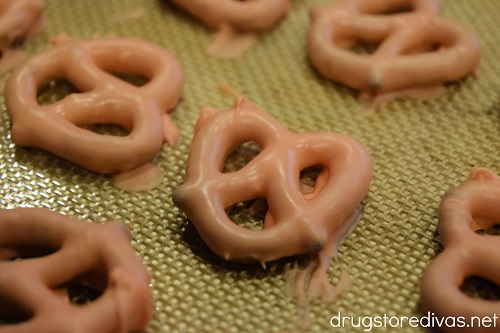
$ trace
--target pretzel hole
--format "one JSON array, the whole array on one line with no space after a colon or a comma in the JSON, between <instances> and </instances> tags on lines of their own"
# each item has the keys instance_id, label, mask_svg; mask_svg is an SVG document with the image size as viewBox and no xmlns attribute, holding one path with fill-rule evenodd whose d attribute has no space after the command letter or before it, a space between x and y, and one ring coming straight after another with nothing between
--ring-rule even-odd
<instances>
[{"instance_id":1,"label":"pretzel hole","mask_svg":"<svg viewBox=\"0 0 500 333\"><path fill-rule=\"evenodd\" d=\"M73 94L82 92L71 83L67 80L63 79L53 79L47 81L38 88L37 95L37 100L40 105L48 105L53 104L63 99L67 96Z\"/></svg>"},{"instance_id":2,"label":"pretzel hole","mask_svg":"<svg viewBox=\"0 0 500 333\"><path fill-rule=\"evenodd\" d=\"M92 125L88 125L81 127L87 130L91 131L97 134L103 135L116 136L118 137L123 136L127 136L129 133L129 131L123 127L119 125L111 124L90 124Z\"/></svg>"},{"instance_id":3,"label":"pretzel hole","mask_svg":"<svg viewBox=\"0 0 500 333\"><path fill-rule=\"evenodd\" d=\"M146 85L150 80L151 79L143 75L131 73L116 73L112 72L110 74L116 77L121 80L126 82L137 87L141 87Z\"/></svg>"},{"instance_id":4,"label":"pretzel hole","mask_svg":"<svg viewBox=\"0 0 500 333\"><path fill-rule=\"evenodd\" d=\"M385 15L395 15L405 13L409 13L415 11L416 9L411 1L406 1L405 3L401 3L391 8L387 8L376 14Z\"/></svg>"},{"instance_id":5,"label":"pretzel hole","mask_svg":"<svg viewBox=\"0 0 500 333\"><path fill-rule=\"evenodd\" d=\"M267 200L264 198L257 198L250 200L240 202L232 206L228 210L228 217L235 223L244 228L255 230L262 230L266 214L268 210Z\"/></svg>"},{"instance_id":6,"label":"pretzel hole","mask_svg":"<svg viewBox=\"0 0 500 333\"><path fill-rule=\"evenodd\" d=\"M77 277L59 287L64 292L65 292L70 303L77 306L82 306L93 302L99 298L107 287L107 282L106 271L99 268L95 268L87 273Z\"/></svg>"},{"instance_id":7,"label":"pretzel hole","mask_svg":"<svg viewBox=\"0 0 500 333\"><path fill-rule=\"evenodd\" d=\"M18 324L29 320L35 315L28 310L21 307L15 300L5 299L0 296L0 332L2 325L9 325Z\"/></svg>"},{"instance_id":8,"label":"pretzel hole","mask_svg":"<svg viewBox=\"0 0 500 333\"><path fill-rule=\"evenodd\" d=\"M256 142L252 141L247 141L237 147L228 154L224 162L222 169L222 173L230 173L235 172L241 169L257 156L262 150L262 149Z\"/></svg>"},{"instance_id":9,"label":"pretzel hole","mask_svg":"<svg viewBox=\"0 0 500 333\"><path fill-rule=\"evenodd\" d=\"M47 256L57 251L56 248L32 245L24 245L22 246L13 246L0 248L0 261L6 262L9 261L18 261ZM30 320L34 315L30 310L25 308L15 299L8 298L4 296L0 295L0 325L9 325L21 323Z\"/></svg>"},{"instance_id":10,"label":"pretzel hole","mask_svg":"<svg viewBox=\"0 0 500 333\"><path fill-rule=\"evenodd\" d=\"M299 181L300 187L302 194L306 195L311 195L315 189L317 185L321 187L324 185L318 183L318 178L323 171L325 170L324 166L320 165L314 165L303 169L300 173L300 177ZM319 190L322 188L318 188Z\"/></svg>"},{"instance_id":11,"label":"pretzel hole","mask_svg":"<svg viewBox=\"0 0 500 333\"><path fill-rule=\"evenodd\" d=\"M4 50L8 48L12 49L16 49L21 47L25 38L23 37L25 36L20 36L12 40L7 36L0 36L0 47ZM4 51L0 51L0 58L1 60L4 56ZM0 9L0 16L4 15ZM19 56L18 60L19 59L22 60L23 56Z\"/></svg>"},{"instance_id":12,"label":"pretzel hole","mask_svg":"<svg viewBox=\"0 0 500 333\"><path fill-rule=\"evenodd\" d=\"M360 55L369 55L375 53L381 43L380 42L370 41L366 41L358 40L360 41L350 42L350 43L346 41L340 43L349 44L350 44L348 48L352 53Z\"/></svg>"},{"instance_id":13,"label":"pretzel hole","mask_svg":"<svg viewBox=\"0 0 500 333\"><path fill-rule=\"evenodd\" d=\"M79 306L88 304L98 299L108 287L109 283L109 273L106 267L101 267L98 263L96 265L90 268L84 273L75 277L59 287L64 290L66 290L68 299L71 304Z\"/></svg>"},{"instance_id":14,"label":"pretzel hole","mask_svg":"<svg viewBox=\"0 0 500 333\"><path fill-rule=\"evenodd\" d=\"M100 290L91 286L81 283L76 283L74 284L70 284L67 288L68 298L71 303L75 305L84 305L92 302L99 298L103 294Z\"/></svg>"},{"instance_id":15,"label":"pretzel hole","mask_svg":"<svg viewBox=\"0 0 500 333\"><path fill-rule=\"evenodd\" d=\"M442 47L445 47L445 45L438 42L430 41L430 42L422 44L417 45L413 45L404 50L403 50L402 54L408 55L424 53L430 53L439 51Z\"/></svg>"},{"instance_id":16,"label":"pretzel hole","mask_svg":"<svg viewBox=\"0 0 500 333\"><path fill-rule=\"evenodd\" d=\"M500 234L500 224L496 224L488 228L482 228L480 227L479 229L475 230L476 233L480 235L488 235L499 236Z\"/></svg>"},{"instance_id":17,"label":"pretzel hole","mask_svg":"<svg viewBox=\"0 0 500 333\"><path fill-rule=\"evenodd\" d=\"M470 297L482 299L492 301L500 301L500 286L493 282L489 280L482 277L475 276L471 276L466 278L462 284L460 288L462 292Z\"/></svg>"},{"instance_id":18,"label":"pretzel hole","mask_svg":"<svg viewBox=\"0 0 500 333\"><path fill-rule=\"evenodd\" d=\"M42 257L49 255L57 251L59 249L55 248L38 246L28 245L21 246L14 246L10 247L0 248L0 261L17 261L27 259Z\"/></svg>"}]
</instances>

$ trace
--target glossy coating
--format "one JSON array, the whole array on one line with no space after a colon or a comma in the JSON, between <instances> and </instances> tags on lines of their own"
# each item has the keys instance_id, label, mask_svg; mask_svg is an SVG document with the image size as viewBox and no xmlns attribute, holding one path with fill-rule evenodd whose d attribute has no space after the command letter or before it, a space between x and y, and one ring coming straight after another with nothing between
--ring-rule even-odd
<instances>
[{"instance_id":1,"label":"glossy coating","mask_svg":"<svg viewBox=\"0 0 500 333\"><path fill-rule=\"evenodd\" d=\"M208 108L203 110L197 123L186 169L185 183L173 192L174 203L191 219L203 239L214 252L227 260L253 260L263 263L284 257L305 253L318 253L326 248L328 255L336 251L337 247L357 219L357 209L368 190L372 173L370 157L362 146L352 138L332 132L318 132L299 134L290 132L268 113L262 110L246 98L240 97L232 108L221 110ZM237 225L228 217L226 210L237 203L258 198L266 198L268 207L262 230L252 230ZM228 154L237 147L246 141L253 141L263 148L261 152L240 170L230 173L222 173L221 169ZM300 187L300 171L316 165L324 166L311 193L303 194Z\"/></svg>"},{"instance_id":2,"label":"glossy coating","mask_svg":"<svg viewBox=\"0 0 500 333\"><path fill-rule=\"evenodd\" d=\"M245 1L229 0L172 0L173 3L183 8L188 12L202 21L208 26L216 30L220 29L224 26L229 26L235 29L240 30L252 31L268 29L275 25L286 15L291 5L290 0L249 0Z\"/></svg>"},{"instance_id":3,"label":"glossy coating","mask_svg":"<svg viewBox=\"0 0 500 333\"><path fill-rule=\"evenodd\" d=\"M481 56L477 39L468 29L439 15L438 0L399 0L381 1L359 0L344 0L339 2L316 8L311 12L311 25L308 38L308 54L311 62L321 75L360 91L363 99L383 98L384 94L393 97L400 95L435 95L444 91L443 84L461 79L476 70ZM371 43L376 45L373 53L361 54L350 49L358 43Z\"/></svg>"},{"instance_id":4,"label":"glossy coating","mask_svg":"<svg viewBox=\"0 0 500 333\"><path fill-rule=\"evenodd\" d=\"M256 41L256 36L255 32L270 29L286 16L291 6L290 0L249 0L245 1L231 0L172 0L172 2L181 7L188 12L216 31L212 41L207 47L207 53L213 56L225 58L235 58L244 54Z\"/></svg>"},{"instance_id":5,"label":"glossy coating","mask_svg":"<svg viewBox=\"0 0 500 333\"><path fill-rule=\"evenodd\" d=\"M41 148L92 171L100 173L112 173L129 171L144 165L154 158L165 141L176 143L179 133L167 114L179 101L183 84L183 75L180 65L173 55L157 45L140 39L104 37L81 41L74 41L63 38L54 39L54 47L29 59L14 69L6 83L5 98L8 112L12 121L12 141L17 145ZM49 105L40 105L37 99L38 91L44 83L58 79L67 80L81 92L68 95L61 100ZM96 124L116 125L126 130L126 136L102 135L92 131L87 127ZM136 86L113 75L114 74L140 75L149 80L144 86Z\"/></svg>"}]
</instances>

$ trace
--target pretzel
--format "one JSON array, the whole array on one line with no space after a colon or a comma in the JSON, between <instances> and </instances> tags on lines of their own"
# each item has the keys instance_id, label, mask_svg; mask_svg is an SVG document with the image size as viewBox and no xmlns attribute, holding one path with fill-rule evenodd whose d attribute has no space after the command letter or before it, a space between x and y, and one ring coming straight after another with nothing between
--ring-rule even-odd
<instances>
[{"instance_id":1,"label":"pretzel","mask_svg":"<svg viewBox=\"0 0 500 333\"><path fill-rule=\"evenodd\" d=\"M252 0L246 1L224 0L173 0L171 1L181 7L213 29L218 30L222 28L222 26L227 25L239 30L264 30L269 28L276 24L288 11L291 5L289 0Z\"/></svg>"},{"instance_id":2,"label":"pretzel","mask_svg":"<svg viewBox=\"0 0 500 333\"><path fill-rule=\"evenodd\" d=\"M444 249L430 265L424 274L421 283L421 295L423 305L438 317L443 318L448 317L465 318L465 324L469 325L471 318L475 317L482 318L500 315L500 303L470 297L463 293L460 288L466 278L472 276L484 277L499 285L500 281L500 256L498 255L499 241L495 236L476 234L476 230L489 228L500 223L500 178L488 169L482 168L474 168L465 182L456 188L448 191L443 198L439 210L439 233ZM456 328L442 327L446 332L498 332L498 324L494 327L481 326Z\"/></svg>"},{"instance_id":3,"label":"pretzel","mask_svg":"<svg viewBox=\"0 0 500 333\"><path fill-rule=\"evenodd\" d=\"M199 19L205 24L218 32L208 50L209 54L222 57L236 57L240 55L250 47L255 38L254 34L248 32L265 30L269 29L278 23L287 13L291 6L290 0L248 0L244 1L230 0L172 0L172 2L181 7L192 15ZM242 32L247 32L247 34L242 34Z\"/></svg>"},{"instance_id":4,"label":"pretzel","mask_svg":"<svg viewBox=\"0 0 500 333\"><path fill-rule=\"evenodd\" d=\"M316 8L311 13L311 26L308 37L308 54L312 64L324 77L336 81L361 92L361 98L377 104L387 99L401 95L420 96L438 94L444 91L443 83L459 80L476 69L480 59L480 50L476 37L466 28L440 17L437 0L400 0L380 1L358 0L344 0L334 4ZM358 42L380 43L372 54L357 54L349 49ZM409 8L410 11L385 15L385 13Z\"/></svg>"},{"instance_id":5,"label":"pretzel","mask_svg":"<svg viewBox=\"0 0 500 333\"><path fill-rule=\"evenodd\" d=\"M179 133L167 114L178 102L183 84L183 76L179 63L170 53L158 46L140 39L107 37L81 41L72 41L64 38L56 39L54 48L34 56L13 70L7 82L5 97L7 108L12 121L12 141L17 145L41 148L92 171L100 173L126 172L142 166L155 157L164 142L175 143ZM52 79L66 79L82 92L70 95L55 103L48 105L40 105L37 100L38 88ZM122 137L98 134L84 127L96 124L111 124L120 126L128 131L128 135ZM138 87L116 77L110 73L143 75L150 81L143 86Z\"/></svg>"},{"instance_id":6,"label":"pretzel","mask_svg":"<svg viewBox=\"0 0 500 333\"><path fill-rule=\"evenodd\" d=\"M0 3L0 50L3 51L7 49L18 39L36 31L41 24L42 20L42 15L45 5L43 0L2 0Z\"/></svg>"},{"instance_id":7,"label":"pretzel","mask_svg":"<svg viewBox=\"0 0 500 333\"><path fill-rule=\"evenodd\" d=\"M1 333L56 332L80 332L129 333L144 329L152 318L153 310L152 294L149 287L150 276L146 267L138 258L130 245L130 233L124 224L114 221L101 224L89 223L45 209L37 208L0 209L0 315L2 319L9 319L9 322L0 324ZM101 292L100 296L86 304L73 304L69 298L69 288L79 285Z\"/></svg>"},{"instance_id":8,"label":"pretzel","mask_svg":"<svg viewBox=\"0 0 500 333\"><path fill-rule=\"evenodd\" d=\"M244 97L240 97L232 108L221 110L209 108L203 110L197 123L186 169L185 182L173 192L174 203L190 218L206 244L218 255L228 260L254 260L264 263L280 258L305 253L317 253L325 249L334 251L349 229L348 225L357 221L353 218L361 201L366 194L371 180L371 162L369 156L361 145L353 139L336 133L324 132L297 134L290 132L271 116ZM256 198L267 198L268 208L262 230L250 230L235 224L225 211L235 204ZM250 140L260 145L263 149L255 158L238 171L231 173L220 173L225 159L233 149ZM304 195L300 189L300 171L315 165L324 167L312 192Z\"/></svg>"}]
</instances>

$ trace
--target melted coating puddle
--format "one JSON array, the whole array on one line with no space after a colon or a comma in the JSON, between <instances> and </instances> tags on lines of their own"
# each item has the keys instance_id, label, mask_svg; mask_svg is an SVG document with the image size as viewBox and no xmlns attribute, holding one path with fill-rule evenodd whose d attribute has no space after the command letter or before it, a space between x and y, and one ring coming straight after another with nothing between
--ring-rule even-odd
<instances>
[{"instance_id":1,"label":"melted coating puddle","mask_svg":"<svg viewBox=\"0 0 500 333\"><path fill-rule=\"evenodd\" d=\"M138 168L131 171L118 174L113 177L113 182L115 186L125 191L130 192L136 192L147 191L152 189L160 184L163 180L163 173L161 169L150 163L148 163L143 166Z\"/></svg>"}]
</instances>

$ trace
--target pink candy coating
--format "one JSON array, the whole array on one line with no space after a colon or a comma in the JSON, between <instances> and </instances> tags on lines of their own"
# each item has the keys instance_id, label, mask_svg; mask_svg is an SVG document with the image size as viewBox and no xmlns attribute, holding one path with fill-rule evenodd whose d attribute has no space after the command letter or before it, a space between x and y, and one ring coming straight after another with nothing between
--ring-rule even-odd
<instances>
[{"instance_id":1,"label":"pink candy coating","mask_svg":"<svg viewBox=\"0 0 500 333\"><path fill-rule=\"evenodd\" d=\"M173 192L173 201L193 222L202 238L215 253L227 260L255 260L263 263L280 258L305 253L315 253L326 248L335 249L347 231L346 222L351 221L368 190L372 173L370 157L361 145L353 139L337 133L321 132L298 134L289 131L270 115L245 98L239 98L235 106L226 110L208 109L203 110L198 121L187 165L185 182ZM236 225L227 215L226 210L236 203L261 197L266 198L269 207L262 230L251 230ZM262 146L262 151L251 161L241 169L232 173L222 173L221 169L227 155L241 144L251 140ZM303 169L320 164L324 168L312 193L303 194L300 189L300 173Z\"/></svg>"},{"instance_id":2,"label":"pink candy coating","mask_svg":"<svg viewBox=\"0 0 500 333\"><path fill-rule=\"evenodd\" d=\"M253 31L267 29L276 24L288 11L291 5L289 0L257 0L245 1L223 0L172 0L172 2L181 7L204 22L207 25L217 30L226 25L239 30Z\"/></svg>"},{"instance_id":3,"label":"pink candy coating","mask_svg":"<svg viewBox=\"0 0 500 333\"><path fill-rule=\"evenodd\" d=\"M177 60L166 50L149 42L137 39L107 37L84 41L58 40L53 48L34 56L13 70L6 84L5 97L8 112L12 120L12 141L19 145L41 148L92 171L100 173L112 173L132 170L151 161L159 151L164 141L175 143L179 134L166 113L178 103L183 85L183 73ZM73 84L81 93L72 94L53 104L41 106L37 100L38 89L46 82L55 79L65 79ZM126 136L100 135L84 127L96 124L111 124L120 126L129 132ZM111 73L141 75L150 80L143 86L138 87L116 77Z\"/></svg>"},{"instance_id":4,"label":"pink candy coating","mask_svg":"<svg viewBox=\"0 0 500 333\"><path fill-rule=\"evenodd\" d=\"M146 267L137 256L130 244L130 232L124 224L116 221L107 222L103 224L89 223L45 209L18 208L20 209L0 210L0 314L21 321L15 324L1 324L0 331L4 333L39 333L69 332L129 333L145 329L153 315L153 304L151 292L149 287L150 275ZM100 296L92 302L82 305L71 304L66 288L73 284L87 285L102 292Z\"/></svg>"},{"instance_id":5,"label":"pink candy coating","mask_svg":"<svg viewBox=\"0 0 500 333\"><path fill-rule=\"evenodd\" d=\"M314 67L325 77L339 82L370 96L361 96L366 99L389 93L403 95L437 95L436 88L448 82L458 80L475 71L480 59L480 51L476 37L467 29L458 24L440 17L437 0L400 0L380 1L358 0L344 0L339 2L316 8L311 13L311 26L308 38L308 55ZM357 54L348 48L359 42L380 43L372 54ZM383 14L397 9L409 9L410 11L392 14Z\"/></svg>"},{"instance_id":6,"label":"pink candy coating","mask_svg":"<svg viewBox=\"0 0 500 333\"><path fill-rule=\"evenodd\" d=\"M441 318L450 317L456 318L463 317L469 324L472 317L485 318L492 318L500 314L500 303L471 297L463 293L460 288L467 277L475 276L484 277L500 286L500 256L498 251L500 244L497 236L487 235L478 235L475 231L481 229L487 229L500 222L500 177L489 170L484 168L474 168L470 173L469 178L459 186L448 191L443 198L439 210L439 232L444 249L431 263L424 274L421 283L421 297L424 308ZM447 332L488 333L498 332L498 326L491 326L457 328L449 327L442 327Z\"/></svg>"}]
</instances>

